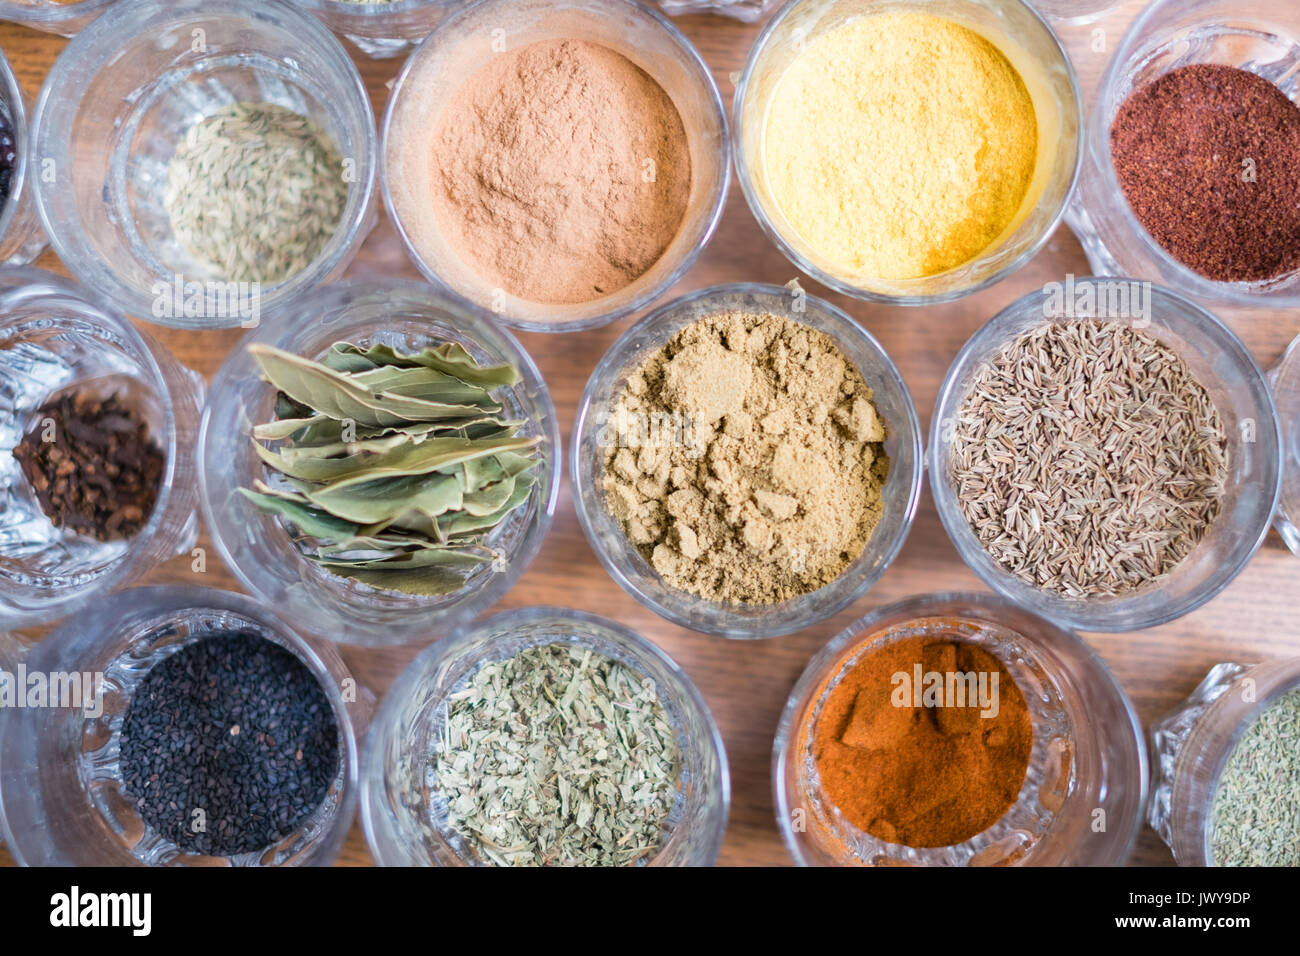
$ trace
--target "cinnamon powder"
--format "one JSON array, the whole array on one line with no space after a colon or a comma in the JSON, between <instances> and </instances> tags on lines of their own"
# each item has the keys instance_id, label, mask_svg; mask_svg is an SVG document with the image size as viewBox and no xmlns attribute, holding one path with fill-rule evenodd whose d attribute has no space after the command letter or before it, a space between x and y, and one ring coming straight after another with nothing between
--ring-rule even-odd
<instances>
[{"instance_id":1,"label":"cinnamon powder","mask_svg":"<svg viewBox=\"0 0 1300 956\"><path fill-rule=\"evenodd\" d=\"M688 142L681 117L665 90L644 71L616 51L587 41L547 40L499 54L466 82L439 117L431 144L434 154L433 209L448 245L486 282L522 299L545 304L578 304L617 292L637 280L659 260L678 232L690 195L692 171Z\"/></svg>"}]
</instances>

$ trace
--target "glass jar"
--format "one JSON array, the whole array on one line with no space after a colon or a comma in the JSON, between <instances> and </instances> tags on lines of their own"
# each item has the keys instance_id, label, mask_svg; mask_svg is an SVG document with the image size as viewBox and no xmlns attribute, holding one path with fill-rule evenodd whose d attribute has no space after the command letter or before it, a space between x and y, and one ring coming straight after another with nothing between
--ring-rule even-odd
<instances>
[{"instance_id":1,"label":"glass jar","mask_svg":"<svg viewBox=\"0 0 1300 956\"><path fill-rule=\"evenodd\" d=\"M1048 18L1072 25L1085 24L1099 19L1120 5L1120 0L1029 0L1031 6Z\"/></svg>"},{"instance_id":2,"label":"glass jar","mask_svg":"<svg viewBox=\"0 0 1300 956\"><path fill-rule=\"evenodd\" d=\"M795 686L780 722L774 749L773 770L777 820L787 847L799 865L1120 865L1129 857L1142 823L1148 780L1142 729L1131 702L1102 662L1078 636L1004 599L985 594L936 594L911 598L874 611L850 625L814 657ZM957 846L919 849L882 841L854 827L822 794L809 744L811 729L831 688L864 650L918 632L976 643L999 660L1023 692L1030 709L1034 739L1026 778L1015 804L988 830Z\"/></svg>"},{"instance_id":3,"label":"glass jar","mask_svg":"<svg viewBox=\"0 0 1300 956\"><path fill-rule=\"evenodd\" d=\"M59 676L72 689L71 675L79 675L79 692L46 706L26 706L13 711L0 734L0 813L11 827L11 851L19 864L42 866L194 865L290 866L331 864L341 849L356 812L358 761L357 735L365 732L374 697L357 685L334 647L304 640L268 609L239 594L194 587L147 587L118 592L102 601L95 614L68 621L34 647L25 663L28 674ZM294 654L319 682L338 726L339 766L324 801L305 822L271 848L235 857L211 857L188 854L143 823L123 785L118 753L122 723L133 693L150 669L175 652L212 634L231 629L249 629Z\"/></svg>"},{"instance_id":4,"label":"glass jar","mask_svg":"<svg viewBox=\"0 0 1300 956\"><path fill-rule=\"evenodd\" d=\"M0 0L0 20L15 22L34 29L70 37L74 35L88 23L118 0L70 0L63 2L56 0Z\"/></svg>"},{"instance_id":5,"label":"glass jar","mask_svg":"<svg viewBox=\"0 0 1300 956\"><path fill-rule=\"evenodd\" d=\"M320 22L292 4L234 0L216 6L203 0L134 0L114 6L70 42L50 71L34 114L32 159L43 171L35 180L37 206L54 249L71 272L129 314L166 325L196 329L255 326L266 312L341 274L376 221L375 174L376 132L369 97L350 55ZM168 165L179 139L202 118L240 101L269 102L313 119L334 140L344 164L339 174L348 184L346 201L335 232L309 266L274 283L230 282L194 257L177 241L163 197Z\"/></svg>"},{"instance_id":6,"label":"glass jar","mask_svg":"<svg viewBox=\"0 0 1300 956\"><path fill-rule=\"evenodd\" d=\"M15 156L10 175L9 190L0 207L0 261L9 264L26 264L35 259L46 246L46 239L36 211L30 179L32 171L29 167L30 136L27 100L8 60L0 51L0 112L10 128Z\"/></svg>"},{"instance_id":7,"label":"glass jar","mask_svg":"<svg viewBox=\"0 0 1300 956\"><path fill-rule=\"evenodd\" d=\"M1111 154L1110 132L1117 112L1129 95L1174 69L1192 64L1209 63L1240 67L1279 85L1294 100L1296 67L1300 60L1300 6L1269 0L1154 0L1132 23L1108 64L1087 129L1085 155L1078 192L1068 218L1096 274L1131 276L1164 284L1198 300L1221 305L1290 308L1300 305L1300 271L1261 282L1218 282L1201 275L1167 253L1139 222L1121 190Z\"/></svg>"},{"instance_id":8,"label":"glass jar","mask_svg":"<svg viewBox=\"0 0 1300 956\"><path fill-rule=\"evenodd\" d=\"M611 621L576 610L532 607L497 614L423 651L394 682L377 713L368 738L362 774L361 817L372 855L380 866L465 866L476 862L462 840L447 829L445 803L429 778L428 766L448 698L461 680L487 661L506 659L530 647L559 643L578 645L610 658L653 680L678 743L681 761L676 802L669 815L665 840L650 866L710 866L716 859L723 839L730 801L730 783L724 745L703 697L677 665L651 641Z\"/></svg>"},{"instance_id":9,"label":"glass jar","mask_svg":"<svg viewBox=\"0 0 1300 956\"><path fill-rule=\"evenodd\" d=\"M179 363L100 296L68 280L30 267L0 267L0 462L0 627L19 628L52 621L84 608L171 557L190 551L197 537L197 479L194 448L203 396L203 380ZM136 535L124 541L103 542L52 526L10 452L33 429L40 426L36 412L54 396L83 389L105 397L115 394L143 416L166 461L152 515Z\"/></svg>"},{"instance_id":10,"label":"glass jar","mask_svg":"<svg viewBox=\"0 0 1300 956\"><path fill-rule=\"evenodd\" d=\"M418 281L388 279L334 283L298 300L234 348L213 381L200 435L200 489L205 520L219 554L247 589L309 631L339 642L368 646L429 641L489 608L510 589L537 555L553 519L559 488L560 435L554 407L540 372L517 340L478 308ZM509 559L476 568L460 591L440 596L419 596L377 590L332 573L305 558L279 520L264 514L238 492L266 474L250 436L253 425L274 420L275 392L265 381L247 346L259 342L316 360L339 340L365 347L382 343L410 352L447 341L461 343L481 364L510 364L520 372L520 384L493 392L508 419L525 421L519 434L541 437L537 482L527 504L513 512L490 533L489 543Z\"/></svg>"},{"instance_id":11,"label":"glass jar","mask_svg":"<svg viewBox=\"0 0 1300 956\"><path fill-rule=\"evenodd\" d=\"M579 522L601 564L623 589L656 613L681 626L726 637L744 639L774 637L811 627L862 597L897 557L910 529L919 499L923 467L919 425L911 395L897 368L874 337L841 310L819 299L776 286L750 284L709 287L672 301L636 323L615 342L596 367L583 394L575 422L569 468ZM883 445L891 466L882 494L883 515L861 554L832 584L781 603L746 605L711 601L668 586L637 548L607 506L601 486L610 413L629 376L685 327L716 313L733 311L784 316L828 335L850 365L856 368L874 392L874 403L889 432Z\"/></svg>"},{"instance_id":12,"label":"glass jar","mask_svg":"<svg viewBox=\"0 0 1300 956\"><path fill-rule=\"evenodd\" d=\"M1224 589L1246 565L1263 541L1277 501L1281 478L1280 437L1277 415L1266 381L1248 349L1230 329L1211 313L1166 289L1136 280L1071 276L1017 300L979 329L959 352L943 381L932 420L927 462L932 493L941 521L962 559L992 589L1031 610L1065 626L1090 631L1128 631L1157 626L1197 609ZM1191 553L1161 581L1120 595L1074 599L1027 584L991 557L963 514L951 474L953 434L959 411L982 367L1023 334L1067 319L1059 310L1060 303L1083 301L1081 289L1090 285L1099 308L1089 309L1089 316L1142 329L1172 349L1187 365L1215 403L1226 432L1229 474L1220 512ZM1116 290L1115 303L1128 302L1127 306L1111 309L1111 290Z\"/></svg>"},{"instance_id":13,"label":"glass jar","mask_svg":"<svg viewBox=\"0 0 1300 956\"><path fill-rule=\"evenodd\" d=\"M693 265L721 218L731 172L726 113L709 67L688 39L662 15L635 0L482 0L443 22L410 58L394 86L383 123L382 144L384 205L416 267L435 285L452 290L491 311L505 324L532 332L561 332L583 330L605 325L646 307L680 280ZM575 38L600 44L624 56L648 73L670 97L683 121L692 161L692 183L684 220L662 257L644 274L622 290L585 303L554 305L526 301L494 287L471 270L444 239L423 197L402 191L402 184L426 181L427 152L401 150L404 139L427 136L440 111L502 42L514 49L538 41Z\"/></svg>"},{"instance_id":14,"label":"glass jar","mask_svg":"<svg viewBox=\"0 0 1300 956\"><path fill-rule=\"evenodd\" d=\"M745 22L754 22L762 18L777 5L778 0L657 0L658 6L671 16L699 13L712 13L733 18Z\"/></svg>"},{"instance_id":15,"label":"glass jar","mask_svg":"<svg viewBox=\"0 0 1300 956\"><path fill-rule=\"evenodd\" d=\"M1278 413L1282 440L1282 488L1274 524L1284 541L1294 554L1300 555L1300 337L1293 341L1269 376Z\"/></svg>"},{"instance_id":16,"label":"glass jar","mask_svg":"<svg viewBox=\"0 0 1300 956\"><path fill-rule=\"evenodd\" d=\"M358 0L292 0L297 4L309 10L331 29L349 40L367 55L377 60L407 55L449 12L462 4L456 0L388 0L381 2Z\"/></svg>"},{"instance_id":17,"label":"glass jar","mask_svg":"<svg viewBox=\"0 0 1300 956\"><path fill-rule=\"evenodd\" d=\"M798 269L824 285L846 295L890 305L925 306L951 301L976 292L1010 275L1032 259L1055 232L1072 192L1079 164L1082 117L1078 86L1072 65L1054 32L1034 9L1020 0L946 0L941 4L920 0L797 0L780 9L755 42L736 87L733 110L734 149L739 180L748 203L761 228ZM763 169L762 152L769 105L787 69L808 44L855 19L875 14L909 11L946 17L990 39L1017 69L1031 96L1037 117L1039 152L1034 174L1013 227L972 260L935 275L899 280L837 274L797 233L772 195Z\"/></svg>"},{"instance_id":18,"label":"glass jar","mask_svg":"<svg viewBox=\"0 0 1300 956\"><path fill-rule=\"evenodd\" d=\"M1172 851L1177 864L1187 866L1214 866L1210 845L1213 806L1219 780L1237 743L1269 706L1284 695L1300 688L1300 658L1249 665L1226 663L1215 666L1187 700L1151 728L1153 790L1148 822Z\"/></svg>"}]
</instances>

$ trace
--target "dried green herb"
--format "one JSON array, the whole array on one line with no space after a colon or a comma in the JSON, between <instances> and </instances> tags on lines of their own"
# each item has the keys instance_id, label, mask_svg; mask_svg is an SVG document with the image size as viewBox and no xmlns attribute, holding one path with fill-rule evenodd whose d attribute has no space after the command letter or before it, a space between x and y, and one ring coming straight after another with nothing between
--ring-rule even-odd
<instances>
[{"instance_id":1,"label":"dried green herb","mask_svg":"<svg viewBox=\"0 0 1300 956\"><path fill-rule=\"evenodd\" d=\"M480 366L463 347L451 342L408 355L382 345L366 349L337 342L319 363L262 344L249 347L268 380L277 390L277 419L253 428L253 446L273 477L240 491L263 512L280 518L293 529L309 558L328 571L380 589L416 594L443 594L457 590L477 567L506 560L485 541L492 530L531 498L539 439L518 434L524 423L505 419L490 390L515 384L519 375L510 365Z\"/></svg>"},{"instance_id":2,"label":"dried green herb","mask_svg":"<svg viewBox=\"0 0 1300 956\"><path fill-rule=\"evenodd\" d=\"M1292 690L1267 707L1236 744L1219 779L1212 806L1210 843L1211 859L1217 866L1300 866L1300 690Z\"/></svg>"},{"instance_id":3,"label":"dried green herb","mask_svg":"<svg viewBox=\"0 0 1300 956\"><path fill-rule=\"evenodd\" d=\"M459 685L446 702L432 768L445 805L448 823L484 861L499 865L630 865L646 862L659 851L676 797L679 757L677 741L652 680L588 648L566 643L528 648L507 659L485 662Z\"/></svg>"}]
</instances>

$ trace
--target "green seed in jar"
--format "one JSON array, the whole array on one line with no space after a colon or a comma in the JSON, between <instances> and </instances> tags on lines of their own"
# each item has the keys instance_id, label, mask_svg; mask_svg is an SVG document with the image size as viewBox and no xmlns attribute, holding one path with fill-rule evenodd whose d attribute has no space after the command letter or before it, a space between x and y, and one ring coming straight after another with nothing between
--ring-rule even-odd
<instances>
[{"instance_id":1,"label":"green seed in jar","mask_svg":"<svg viewBox=\"0 0 1300 956\"><path fill-rule=\"evenodd\" d=\"M191 126L178 143L168 166L164 202L176 240L196 259L226 281L279 282L306 268L320 253L340 223L348 191L342 158L328 134L312 119L276 104L240 102L227 105Z\"/></svg>"},{"instance_id":2,"label":"green seed in jar","mask_svg":"<svg viewBox=\"0 0 1300 956\"><path fill-rule=\"evenodd\" d=\"M1219 779L1212 804L1210 845L1212 863L1221 866L1300 866L1300 690L1292 690L1267 707L1243 735L1231 753Z\"/></svg>"}]
</instances>

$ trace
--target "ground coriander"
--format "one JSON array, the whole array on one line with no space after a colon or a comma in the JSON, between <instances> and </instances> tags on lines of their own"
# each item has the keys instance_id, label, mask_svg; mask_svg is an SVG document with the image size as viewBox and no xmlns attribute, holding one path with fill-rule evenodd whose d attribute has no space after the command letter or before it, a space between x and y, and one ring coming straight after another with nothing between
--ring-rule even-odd
<instances>
[{"instance_id":1,"label":"ground coriander","mask_svg":"<svg viewBox=\"0 0 1300 956\"><path fill-rule=\"evenodd\" d=\"M632 374L609 414L602 485L607 506L627 535L669 586L715 601L762 604L787 600L830 584L861 555L881 516L889 462L883 448L888 426L877 413L872 389L826 334L778 315L724 312L705 317L682 330Z\"/></svg>"}]
</instances>

